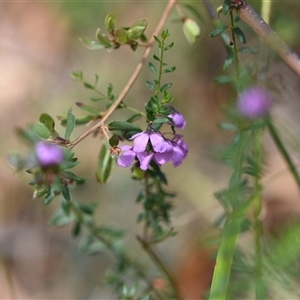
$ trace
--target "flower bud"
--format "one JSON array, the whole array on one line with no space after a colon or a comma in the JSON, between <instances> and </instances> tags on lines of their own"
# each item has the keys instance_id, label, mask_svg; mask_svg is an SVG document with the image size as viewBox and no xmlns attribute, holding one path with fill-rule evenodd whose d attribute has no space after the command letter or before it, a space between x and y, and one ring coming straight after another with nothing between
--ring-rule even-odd
<instances>
[{"instance_id":1,"label":"flower bud","mask_svg":"<svg viewBox=\"0 0 300 300\"><path fill-rule=\"evenodd\" d=\"M62 147L60 146L43 141L40 142L35 145L35 151L36 157L41 167L46 167L55 166L61 163L64 157L64 155Z\"/></svg>"},{"instance_id":2,"label":"flower bud","mask_svg":"<svg viewBox=\"0 0 300 300\"><path fill-rule=\"evenodd\" d=\"M172 113L167 116L172 119L172 125L180 129L184 129L184 128L186 125L186 121L182 114L173 108L172 109Z\"/></svg>"},{"instance_id":3,"label":"flower bud","mask_svg":"<svg viewBox=\"0 0 300 300\"><path fill-rule=\"evenodd\" d=\"M245 90L239 97L237 101L237 108L241 115L247 118L253 119L257 118L264 117L268 114L271 108L272 104L271 97L269 93L265 88L258 86L254 86Z\"/></svg>"},{"instance_id":4,"label":"flower bud","mask_svg":"<svg viewBox=\"0 0 300 300\"><path fill-rule=\"evenodd\" d=\"M106 16L105 21L105 26L107 30L111 33L114 31L116 23L116 18L114 14L112 13L110 13Z\"/></svg>"},{"instance_id":5,"label":"flower bud","mask_svg":"<svg viewBox=\"0 0 300 300\"><path fill-rule=\"evenodd\" d=\"M187 40L190 44L194 44L196 42L196 38L200 36L201 30L198 24L193 20L189 18L188 18L184 20L183 27L183 32Z\"/></svg>"}]
</instances>

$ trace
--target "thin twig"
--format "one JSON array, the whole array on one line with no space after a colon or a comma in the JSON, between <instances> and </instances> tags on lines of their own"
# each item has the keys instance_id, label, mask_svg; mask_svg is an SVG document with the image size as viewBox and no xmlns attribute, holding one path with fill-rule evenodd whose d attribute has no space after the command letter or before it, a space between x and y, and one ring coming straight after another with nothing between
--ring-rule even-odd
<instances>
[{"instance_id":1,"label":"thin twig","mask_svg":"<svg viewBox=\"0 0 300 300\"><path fill-rule=\"evenodd\" d=\"M256 32L258 36L259 36L273 49L292 70L300 77L300 57L294 52L290 48L272 29L255 11L245 0L243 0L243 5L238 8L238 14L240 18Z\"/></svg>"},{"instance_id":2,"label":"thin twig","mask_svg":"<svg viewBox=\"0 0 300 300\"><path fill-rule=\"evenodd\" d=\"M101 120L95 125L76 139L68 145L72 148L92 133L100 129L117 108L122 101L126 96L135 82L138 76L144 65L146 60L150 53L155 41L154 36L158 36L162 30L166 22L169 15L177 1L175 0L169 0L169 2L151 38L139 63L133 73L128 82L124 88L121 92L117 99L110 107L106 112Z\"/></svg>"}]
</instances>

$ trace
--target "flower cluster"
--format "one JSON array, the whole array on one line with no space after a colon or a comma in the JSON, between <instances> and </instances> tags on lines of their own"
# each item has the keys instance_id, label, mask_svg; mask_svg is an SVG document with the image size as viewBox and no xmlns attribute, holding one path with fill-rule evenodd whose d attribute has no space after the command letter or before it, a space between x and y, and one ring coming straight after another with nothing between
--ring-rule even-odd
<instances>
[{"instance_id":1,"label":"flower cluster","mask_svg":"<svg viewBox=\"0 0 300 300\"><path fill-rule=\"evenodd\" d=\"M122 167L129 167L134 161L137 158L140 164L140 168L143 170L147 170L152 160L159 165L162 165L170 161L173 163L174 167L179 166L188 153L188 146L182 139L182 135L176 134L173 135L172 140L165 137L160 133L156 131L150 126L146 131L135 134L130 139L134 141L133 146L127 145L121 146L120 148L123 152L118 159L117 164ZM173 109L172 113L168 117L172 120L170 125L181 129L185 128L186 122L182 114Z\"/></svg>"}]
</instances>

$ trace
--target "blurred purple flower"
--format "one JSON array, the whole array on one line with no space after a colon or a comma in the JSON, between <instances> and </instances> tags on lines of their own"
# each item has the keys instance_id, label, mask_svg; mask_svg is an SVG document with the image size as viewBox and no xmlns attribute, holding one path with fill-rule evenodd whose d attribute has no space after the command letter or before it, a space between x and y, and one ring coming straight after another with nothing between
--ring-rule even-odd
<instances>
[{"instance_id":1,"label":"blurred purple flower","mask_svg":"<svg viewBox=\"0 0 300 300\"><path fill-rule=\"evenodd\" d=\"M176 110L172 107L173 110L171 114L168 115L168 117L172 119L172 125L180 129L184 129L186 125L186 121L182 114Z\"/></svg>"},{"instance_id":2,"label":"blurred purple flower","mask_svg":"<svg viewBox=\"0 0 300 300\"><path fill-rule=\"evenodd\" d=\"M35 153L39 164L43 167L55 166L61 163L64 157L64 153L62 147L60 146L43 141L39 142L35 145Z\"/></svg>"},{"instance_id":3,"label":"blurred purple flower","mask_svg":"<svg viewBox=\"0 0 300 300\"><path fill-rule=\"evenodd\" d=\"M237 109L243 116L248 118L253 119L266 116L270 111L272 104L271 97L269 93L265 88L258 86L254 86L245 90L239 97L237 101Z\"/></svg>"}]
</instances>

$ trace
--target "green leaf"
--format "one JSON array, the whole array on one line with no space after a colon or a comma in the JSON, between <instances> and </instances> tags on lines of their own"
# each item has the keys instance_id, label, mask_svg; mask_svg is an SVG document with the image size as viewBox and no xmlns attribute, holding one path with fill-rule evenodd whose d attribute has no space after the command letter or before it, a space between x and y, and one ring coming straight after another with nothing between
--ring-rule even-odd
<instances>
[{"instance_id":1,"label":"green leaf","mask_svg":"<svg viewBox=\"0 0 300 300\"><path fill-rule=\"evenodd\" d=\"M164 49L164 51L170 50L174 45L173 41L171 44L167 45Z\"/></svg>"},{"instance_id":2,"label":"green leaf","mask_svg":"<svg viewBox=\"0 0 300 300\"><path fill-rule=\"evenodd\" d=\"M146 81L146 85L150 90L154 91L156 88L154 84L149 81Z\"/></svg>"},{"instance_id":3,"label":"green leaf","mask_svg":"<svg viewBox=\"0 0 300 300\"><path fill-rule=\"evenodd\" d=\"M86 115L88 116L79 117L75 118L75 125L84 125L91 121L95 119L95 116L91 115ZM66 117L58 116L59 119L62 126L66 126L67 124L67 119Z\"/></svg>"},{"instance_id":4,"label":"green leaf","mask_svg":"<svg viewBox=\"0 0 300 300\"><path fill-rule=\"evenodd\" d=\"M114 134L109 140L109 143L111 147L115 147L118 146L119 142L119 138L118 136Z\"/></svg>"},{"instance_id":5,"label":"green leaf","mask_svg":"<svg viewBox=\"0 0 300 300\"><path fill-rule=\"evenodd\" d=\"M214 80L217 84L218 83L223 84L232 82L236 79L232 76L228 75L223 75L221 76L215 77Z\"/></svg>"},{"instance_id":6,"label":"green leaf","mask_svg":"<svg viewBox=\"0 0 300 300\"><path fill-rule=\"evenodd\" d=\"M41 123L39 122L34 125L34 130L39 137L43 139L49 139L51 137L51 133L48 128L47 128Z\"/></svg>"},{"instance_id":7,"label":"green leaf","mask_svg":"<svg viewBox=\"0 0 300 300\"><path fill-rule=\"evenodd\" d=\"M211 37L215 37L215 36L219 35L229 27L226 25L222 25L224 26L221 26L212 31L209 36Z\"/></svg>"},{"instance_id":8,"label":"green leaf","mask_svg":"<svg viewBox=\"0 0 300 300\"><path fill-rule=\"evenodd\" d=\"M65 200L70 201L71 199L71 198L68 186L62 186L62 194Z\"/></svg>"},{"instance_id":9,"label":"green leaf","mask_svg":"<svg viewBox=\"0 0 300 300\"><path fill-rule=\"evenodd\" d=\"M44 205L48 205L56 196L57 195L53 192L55 191L49 190L47 194L45 195L44 202L43 200Z\"/></svg>"},{"instance_id":10,"label":"green leaf","mask_svg":"<svg viewBox=\"0 0 300 300\"><path fill-rule=\"evenodd\" d=\"M78 203L78 208L84 213L91 215L93 214L98 205L97 203L88 203L90 204L82 203Z\"/></svg>"},{"instance_id":11,"label":"green leaf","mask_svg":"<svg viewBox=\"0 0 300 300\"><path fill-rule=\"evenodd\" d=\"M63 197L61 197L61 207L65 214L65 215L69 216L71 212L72 203L69 201L68 201Z\"/></svg>"},{"instance_id":12,"label":"green leaf","mask_svg":"<svg viewBox=\"0 0 300 300\"><path fill-rule=\"evenodd\" d=\"M141 118L142 114L140 113L138 113L131 116L131 117L126 120L126 122L132 123L133 122Z\"/></svg>"},{"instance_id":13,"label":"green leaf","mask_svg":"<svg viewBox=\"0 0 300 300\"><path fill-rule=\"evenodd\" d=\"M35 191L35 195L38 199L39 198L43 196L50 191L50 187L49 186L45 186L40 189Z\"/></svg>"},{"instance_id":14,"label":"green leaf","mask_svg":"<svg viewBox=\"0 0 300 300\"><path fill-rule=\"evenodd\" d=\"M238 16L236 16L234 20L234 23L237 23L242 19Z\"/></svg>"},{"instance_id":15,"label":"green leaf","mask_svg":"<svg viewBox=\"0 0 300 300\"><path fill-rule=\"evenodd\" d=\"M170 119L168 118L158 118L154 120L153 123L153 124L157 124L168 123L170 122Z\"/></svg>"},{"instance_id":16,"label":"green leaf","mask_svg":"<svg viewBox=\"0 0 300 300\"><path fill-rule=\"evenodd\" d=\"M226 71L232 64L234 59L234 55L232 51L226 58L224 63L223 66L223 71Z\"/></svg>"},{"instance_id":17,"label":"green leaf","mask_svg":"<svg viewBox=\"0 0 300 300\"><path fill-rule=\"evenodd\" d=\"M143 34L146 28L148 23L147 20L143 19L135 23L129 28L127 32L127 36L129 40L138 40Z\"/></svg>"},{"instance_id":18,"label":"green leaf","mask_svg":"<svg viewBox=\"0 0 300 300\"><path fill-rule=\"evenodd\" d=\"M62 227L67 225L72 222L76 220L75 216L72 213L68 215L67 216L62 208L60 208L53 214L49 222L49 224L53 226Z\"/></svg>"},{"instance_id":19,"label":"green leaf","mask_svg":"<svg viewBox=\"0 0 300 300\"><path fill-rule=\"evenodd\" d=\"M160 62L160 58L156 55L154 53L153 57L154 59Z\"/></svg>"},{"instance_id":20,"label":"green leaf","mask_svg":"<svg viewBox=\"0 0 300 300\"><path fill-rule=\"evenodd\" d=\"M70 74L70 76L71 78L76 81L82 81L83 79L83 72L80 70L76 70L74 71Z\"/></svg>"},{"instance_id":21,"label":"green leaf","mask_svg":"<svg viewBox=\"0 0 300 300\"><path fill-rule=\"evenodd\" d=\"M111 172L112 165L113 159L111 156L109 149L104 143L101 148L100 153L98 159L98 165L96 174L96 178L99 183L106 183L106 182L108 179Z\"/></svg>"},{"instance_id":22,"label":"green leaf","mask_svg":"<svg viewBox=\"0 0 300 300\"><path fill-rule=\"evenodd\" d=\"M112 121L112 122L108 124L108 126L109 130L114 131L114 130L129 131L133 131L140 132L142 131L139 126L133 124L129 122L116 121Z\"/></svg>"},{"instance_id":23,"label":"green leaf","mask_svg":"<svg viewBox=\"0 0 300 300\"><path fill-rule=\"evenodd\" d=\"M113 32L115 28L116 22L116 18L114 14L113 13L109 13L105 18L105 26L108 32L109 31L110 33L114 33Z\"/></svg>"},{"instance_id":24,"label":"green leaf","mask_svg":"<svg viewBox=\"0 0 300 300\"><path fill-rule=\"evenodd\" d=\"M229 1L225 1L225 2L222 7L222 13L223 15L227 15L230 9L230 7L228 3L229 3Z\"/></svg>"},{"instance_id":25,"label":"green leaf","mask_svg":"<svg viewBox=\"0 0 300 300\"><path fill-rule=\"evenodd\" d=\"M175 65L174 67L168 68L163 71L163 73L170 73L175 71L176 69Z\"/></svg>"},{"instance_id":26,"label":"green leaf","mask_svg":"<svg viewBox=\"0 0 300 300\"><path fill-rule=\"evenodd\" d=\"M22 157L17 153L10 153L7 158L7 162L17 171L19 171L23 169L25 167L25 163Z\"/></svg>"},{"instance_id":27,"label":"green leaf","mask_svg":"<svg viewBox=\"0 0 300 300\"><path fill-rule=\"evenodd\" d=\"M102 235L105 235L114 238L122 238L125 234L123 230L119 230L104 226L101 226L97 228L97 232Z\"/></svg>"},{"instance_id":28,"label":"green leaf","mask_svg":"<svg viewBox=\"0 0 300 300\"><path fill-rule=\"evenodd\" d=\"M164 40L166 40L170 35L169 31L167 30L169 29L166 29L162 31L161 34L161 38Z\"/></svg>"},{"instance_id":29,"label":"green leaf","mask_svg":"<svg viewBox=\"0 0 300 300\"><path fill-rule=\"evenodd\" d=\"M162 85L160 89L161 92L165 91L170 88L171 88L173 84L171 83L167 83L163 85Z\"/></svg>"},{"instance_id":30,"label":"green leaf","mask_svg":"<svg viewBox=\"0 0 300 300\"><path fill-rule=\"evenodd\" d=\"M98 109L91 106L85 104L81 102L76 102L76 105L83 110L92 114L96 116L99 116L100 112Z\"/></svg>"},{"instance_id":31,"label":"green leaf","mask_svg":"<svg viewBox=\"0 0 300 300\"><path fill-rule=\"evenodd\" d=\"M38 137L36 132L34 128L34 124L30 124L32 125L27 126L27 128L23 129L24 128L17 127L15 131L17 136L22 139L27 143L33 144L37 143L40 139Z\"/></svg>"},{"instance_id":32,"label":"green leaf","mask_svg":"<svg viewBox=\"0 0 300 300\"><path fill-rule=\"evenodd\" d=\"M79 236L81 232L82 224L80 221L78 221L74 224L76 225L73 227L72 233L73 237L75 237Z\"/></svg>"},{"instance_id":33,"label":"green leaf","mask_svg":"<svg viewBox=\"0 0 300 300\"><path fill-rule=\"evenodd\" d=\"M52 137L54 138L60 135L55 131L55 122L53 118L49 115L45 113L44 113L40 115L39 119L40 123L42 123L50 132Z\"/></svg>"},{"instance_id":34,"label":"green leaf","mask_svg":"<svg viewBox=\"0 0 300 300\"><path fill-rule=\"evenodd\" d=\"M123 29L119 29L115 31L115 40L117 43L122 45L127 43L128 41L127 32Z\"/></svg>"},{"instance_id":35,"label":"green leaf","mask_svg":"<svg viewBox=\"0 0 300 300\"><path fill-rule=\"evenodd\" d=\"M236 27L233 28L236 35L238 39L241 43L246 44L246 38L243 32L240 28L236 26Z\"/></svg>"},{"instance_id":36,"label":"green leaf","mask_svg":"<svg viewBox=\"0 0 300 300\"><path fill-rule=\"evenodd\" d=\"M71 107L68 111L66 124L65 139L68 140L69 140L72 133L75 127L76 120L74 115L72 113L72 109Z\"/></svg>"},{"instance_id":37,"label":"green leaf","mask_svg":"<svg viewBox=\"0 0 300 300\"><path fill-rule=\"evenodd\" d=\"M158 71L157 68L152 64L154 63L149 62L149 67L152 72L156 75L158 75Z\"/></svg>"},{"instance_id":38,"label":"green leaf","mask_svg":"<svg viewBox=\"0 0 300 300\"><path fill-rule=\"evenodd\" d=\"M74 181L78 184L81 184L85 182L85 179L82 178L69 171L60 171L59 174L65 178L70 179L68 180Z\"/></svg>"},{"instance_id":39,"label":"green leaf","mask_svg":"<svg viewBox=\"0 0 300 300\"><path fill-rule=\"evenodd\" d=\"M111 41L110 40L110 39L103 34L102 35L101 30L102 29L98 28L95 35L97 40L100 45L100 46L104 47L101 49L106 48L115 48L115 44Z\"/></svg>"},{"instance_id":40,"label":"green leaf","mask_svg":"<svg viewBox=\"0 0 300 300\"><path fill-rule=\"evenodd\" d=\"M107 48L109 48L109 46L104 46L106 45L96 43L95 41L91 41L91 40L85 37L79 39L83 45L87 48L91 50L99 50Z\"/></svg>"},{"instance_id":41,"label":"green leaf","mask_svg":"<svg viewBox=\"0 0 300 300\"><path fill-rule=\"evenodd\" d=\"M160 47L162 44L160 40L157 36L154 36L154 40L159 44Z\"/></svg>"}]
</instances>

